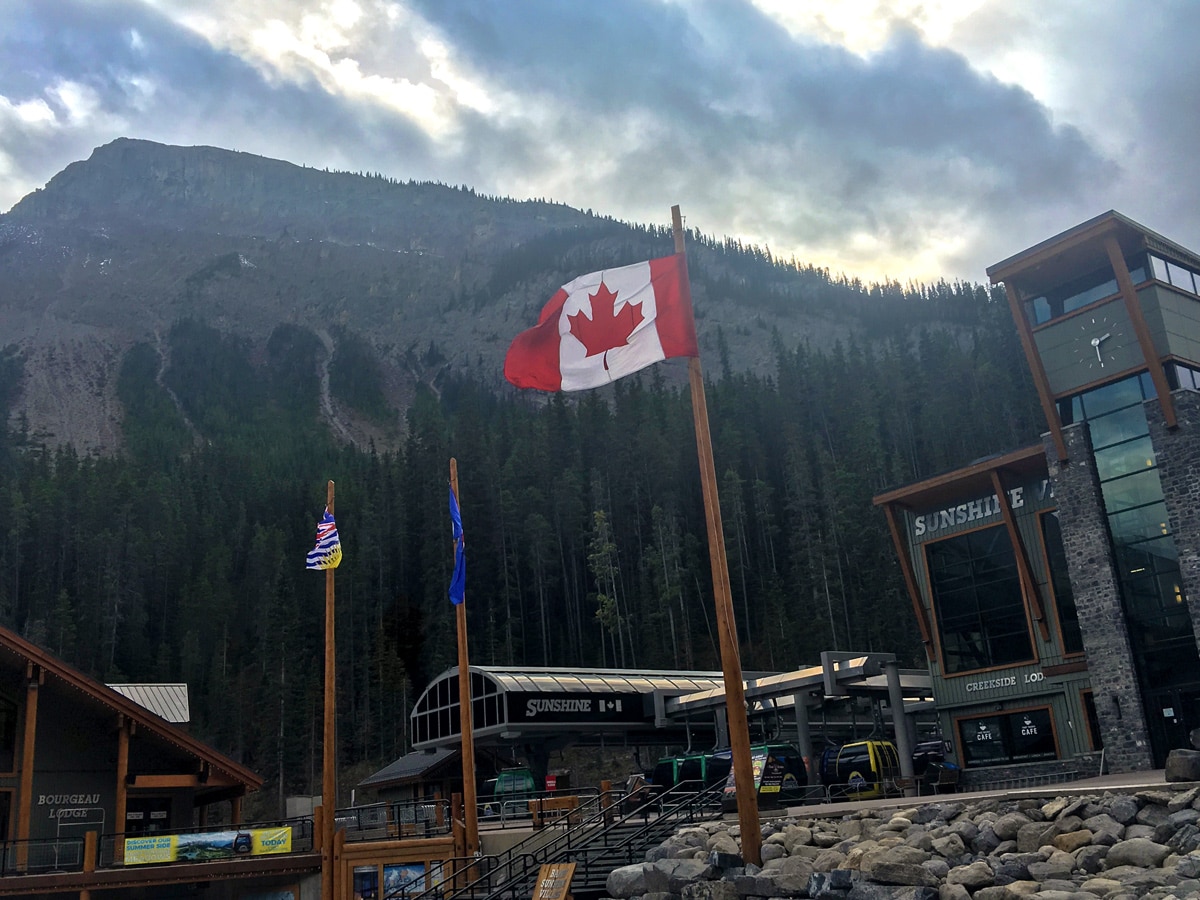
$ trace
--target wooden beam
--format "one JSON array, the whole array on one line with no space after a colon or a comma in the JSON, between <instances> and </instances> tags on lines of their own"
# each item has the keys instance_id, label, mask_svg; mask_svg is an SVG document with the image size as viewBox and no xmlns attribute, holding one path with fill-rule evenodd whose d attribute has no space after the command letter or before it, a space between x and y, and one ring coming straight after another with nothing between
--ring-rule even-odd
<instances>
[{"instance_id":1,"label":"wooden beam","mask_svg":"<svg viewBox=\"0 0 1200 900\"><path fill-rule=\"evenodd\" d=\"M123 864L124 844L124 834L126 827L127 797L127 785L130 733L129 720L123 715L118 715L118 746L114 824L113 829L116 834L113 851L113 859L116 864Z\"/></svg>"},{"instance_id":2,"label":"wooden beam","mask_svg":"<svg viewBox=\"0 0 1200 900\"><path fill-rule=\"evenodd\" d=\"M1033 338L1032 329L1014 288L1010 283L1005 282L1005 290L1011 312L1017 327L1019 338L1028 361L1031 373L1047 423L1053 438L1057 455L1060 462L1067 461L1068 455L1057 406L1039 353Z\"/></svg>"},{"instance_id":3,"label":"wooden beam","mask_svg":"<svg viewBox=\"0 0 1200 900\"><path fill-rule=\"evenodd\" d=\"M26 678L26 696L24 716L17 831L17 871L26 872L28 861L28 842L30 838L32 809L33 777L35 766L35 743L37 726L39 687L43 680L43 669L30 663L27 667Z\"/></svg>"},{"instance_id":4,"label":"wooden beam","mask_svg":"<svg viewBox=\"0 0 1200 900\"><path fill-rule=\"evenodd\" d=\"M127 779L127 787L135 789L188 788L195 788L201 785L199 776L195 774L159 774L155 775L139 774Z\"/></svg>"},{"instance_id":5,"label":"wooden beam","mask_svg":"<svg viewBox=\"0 0 1200 900\"><path fill-rule=\"evenodd\" d=\"M902 537L892 504L882 505L900 565L904 582L912 603L922 641L924 646L928 661L933 662L937 656L933 642L930 624L916 581L907 547Z\"/></svg>"},{"instance_id":6,"label":"wooden beam","mask_svg":"<svg viewBox=\"0 0 1200 900\"><path fill-rule=\"evenodd\" d=\"M1174 430L1177 426L1176 414L1161 360L1157 353L1126 264L1115 236L1105 237L1105 249L1114 272L1125 307L1137 337L1144 361L1154 384L1167 428Z\"/></svg>"},{"instance_id":7,"label":"wooden beam","mask_svg":"<svg viewBox=\"0 0 1200 900\"><path fill-rule=\"evenodd\" d=\"M1050 635L1037 583L1033 575L1032 568L1009 501L998 472L994 469L991 474L993 488L999 504L1005 526L1013 547L1022 591L1033 611L1043 641L1050 641Z\"/></svg>"}]
</instances>

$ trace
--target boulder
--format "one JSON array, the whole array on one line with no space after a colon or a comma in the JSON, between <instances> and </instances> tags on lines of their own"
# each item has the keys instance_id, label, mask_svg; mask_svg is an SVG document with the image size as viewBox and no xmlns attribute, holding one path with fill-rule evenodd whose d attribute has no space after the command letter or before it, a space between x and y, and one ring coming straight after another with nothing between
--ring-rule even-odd
<instances>
[{"instance_id":1,"label":"boulder","mask_svg":"<svg viewBox=\"0 0 1200 900\"><path fill-rule=\"evenodd\" d=\"M734 884L726 881L700 881L690 883L684 886L681 892L682 900L740 900Z\"/></svg>"},{"instance_id":2,"label":"boulder","mask_svg":"<svg viewBox=\"0 0 1200 900\"><path fill-rule=\"evenodd\" d=\"M660 891L679 894L685 884L710 877L715 874L711 867L704 861L693 859L680 859L676 858L649 862L643 865L647 891Z\"/></svg>"},{"instance_id":3,"label":"boulder","mask_svg":"<svg viewBox=\"0 0 1200 900\"><path fill-rule=\"evenodd\" d=\"M918 864L890 862L882 862L874 866L870 874L871 880L888 885L921 886L937 888L940 880L933 874Z\"/></svg>"},{"instance_id":4,"label":"boulder","mask_svg":"<svg viewBox=\"0 0 1200 900\"><path fill-rule=\"evenodd\" d=\"M1013 812L1002 816L992 823L991 829L1001 841L1012 840L1016 839L1020 828L1031 823L1031 818L1021 813Z\"/></svg>"},{"instance_id":5,"label":"boulder","mask_svg":"<svg viewBox=\"0 0 1200 900\"><path fill-rule=\"evenodd\" d=\"M1145 838L1136 838L1118 843L1110 848L1105 860L1105 869L1110 870L1122 866L1134 866L1142 869L1157 868L1172 851L1169 847Z\"/></svg>"},{"instance_id":6,"label":"boulder","mask_svg":"<svg viewBox=\"0 0 1200 900\"><path fill-rule=\"evenodd\" d=\"M1169 752L1166 762L1164 778L1168 782L1193 782L1200 781L1200 749L1174 749Z\"/></svg>"},{"instance_id":7,"label":"boulder","mask_svg":"<svg viewBox=\"0 0 1200 900\"><path fill-rule=\"evenodd\" d=\"M618 868L610 872L606 880L606 890L609 897L616 898L620 900L647 893L646 883L643 872L643 864L639 863Z\"/></svg>"},{"instance_id":8,"label":"boulder","mask_svg":"<svg viewBox=\"0 0 1200 900\"><path fill-rule=\"evenodd\" d=\"M1093 834L1090 830L1082 829L1055 836L1052 842L1057 849L1069 853L1073 853L1082 847L1088 845L1092 842Z\"/></svg>"},{"instance_id":9,"label":"boulder","mask_svg":"<svg viewBox=\"0 0 1200 900\"><path fill-rule=\"evenodd\" d=\"M986 862L979 860L968 865L956 867L950 870L946 877L946 882L950 884L960 884L972 891L993 885L995 880L995 875L992 869Z\"/></svg>"}]
</instances>

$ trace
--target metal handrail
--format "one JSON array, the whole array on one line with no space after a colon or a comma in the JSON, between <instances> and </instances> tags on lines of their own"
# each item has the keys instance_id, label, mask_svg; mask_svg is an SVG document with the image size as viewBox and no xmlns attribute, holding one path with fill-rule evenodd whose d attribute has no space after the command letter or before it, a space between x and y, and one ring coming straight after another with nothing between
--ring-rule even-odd
<instances>
[{"instance_id":1,"label":"metal handrail","mask_svg":"<svg viewBox=\"0 0 1200 900\"><path fill-rule=\"evenodd\" d=\"M9 840L0 842L0 877L55 872L74 872L84 870L84 838L80 836L21 840ZM20 858L23 854L25 858L23 865Z\"/></svg>"},{"instance_id":2,"label":"metal handrail","mask_svg":"<svg viewBox=\"0 0 1200 900\"><path fill-rule=\"evenodd\" d=\"M600 804L600 808L550 841L546 841L544 832L530 837L500 856L480 858L487 871L468 883L447 893L437 878L433 879L435 886L414 894L407 894L408 900L450 900L483 894L489 897L526 895L531 892L524 889L542 864L561 860L571 854L578 854L590 848L607 849L627 845L641 837L674 827L683 822L720 815L720 803L724 793L722 784L697 792L690 790L690 785L682 785L656 796L624 815L614 814L615 806ZM637 824L640 819L642 823L632 834L626 829L629 824ZM459 865L470 865L470 861L458 860Z\"/></svg>"},{"instance_id":3,"label":"metal handrail","mask_svg":"<svg viewBox=\"0 0 1200 900\"><path fill-rule=\"evenodd\" d=\"M477 814L480 822L498 823L504 828L508 823L520 820L528 820L532 815L529 805L530 801L553 799L568 796L587 797L590 804L605 793L593 787L586 787L578 790L524 791L518 796L500 800L493 799L477 801Z\"/></svg>"},{"instance_id":4,"label":"metal handrail","mask_svg":"<svg viewBox=\"0 0 1200 900\"><path fill-rule=\"evenodd\" d=\"M334 813L336 826L345 829L347 840L367 840L384 836L401 838L410 835L418 837L449 833L452 827L450 802L442 798L416 801L391 801L336 809Z\"/></svg>"}]
</instances>

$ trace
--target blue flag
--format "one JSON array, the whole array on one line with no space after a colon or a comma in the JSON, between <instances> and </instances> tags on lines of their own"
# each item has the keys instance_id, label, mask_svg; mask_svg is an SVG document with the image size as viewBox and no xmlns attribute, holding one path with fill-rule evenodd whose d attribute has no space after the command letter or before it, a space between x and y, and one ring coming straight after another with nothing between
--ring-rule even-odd
<instances>
[{"instance_id":1,"label":"blue flag","mask_svg":"<svg viewBox=\"0 0 1200 900\"><path fill-rule=\"evenodd\" d=\"M455 544L455 556L454 569L449 591L449 597L454 605L463 604L465 597L465 560L464 539L460 509L452 486L449 491L449 507L452 524L452 534Z\"/></svg>"}]
</instances>

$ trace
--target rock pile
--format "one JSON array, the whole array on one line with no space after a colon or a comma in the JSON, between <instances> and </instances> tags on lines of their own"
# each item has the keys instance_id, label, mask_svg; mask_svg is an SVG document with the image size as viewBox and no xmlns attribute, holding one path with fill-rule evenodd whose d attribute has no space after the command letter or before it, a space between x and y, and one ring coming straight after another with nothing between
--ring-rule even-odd
<instances>
[{"instance_id":1,"label":"rock pile","mask_svg":"<svg viewBox=\"0 0 1200 900\"><path fill-rule=\"evenodd\" d=\"M612 898L650 900L738 900L745 897L874 900L1007 900L1034 896L1042 900L1132 900L1200 897L1200 786L1184 790L1146 790L1131 794L1105 794L1048 799L953 801L942 798L901 810L863 810L838 819L786 818L763 823L762 867L742 862L736 841L738 825L719 822L684 829L647 854L647 862L617 869L608 876L607 891Z\"/></svg>"}]
</instances>

